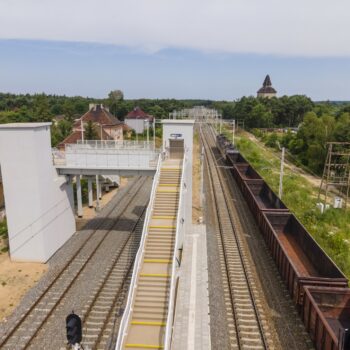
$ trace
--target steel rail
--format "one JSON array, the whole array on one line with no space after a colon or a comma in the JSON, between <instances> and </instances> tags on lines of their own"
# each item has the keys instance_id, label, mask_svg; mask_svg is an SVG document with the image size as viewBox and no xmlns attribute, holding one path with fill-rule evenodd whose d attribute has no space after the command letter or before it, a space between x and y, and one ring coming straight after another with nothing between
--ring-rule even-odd
<instances>
[{"instance_id":1,"label":"steel rail","mask_svg":"<svg viewBox=\"0 0 350 350\"><path fill-rule=\"evenodd\" d=\"M1 339L0 348L4 347L16 332L20 330L21 325L25 322L37 306L50 291L78 256L80 252L88 243L95 233L99 230L103 223L101 222L98 226L87 238L82 245L76 250L72 256L60 271L30 307L21 317L19 320L7 335ZM59 299L54 304L54 305L34 333L27 341L23 348L26 349L28 344L32 341L44 323L52 313L64 296L74 283L76 279L81 273L87 264L92 258L107 236L112 230L115 225L119 220L137 194L143 186L146 180L139 177L137 181L138 186L136 192L132 192L131 197L126 203L116 219L116 222L110 230L106 231L90 255L82 265L65 290ZM107 217L115 210L119 203L118 203L108 212ZM130 190L123 195L122 199L125 199L131 192Z\"/></svg>"},{"instance_id":2,"label":"steel rail","mask_svg":"<svg viewBox=\"0 0 350 350\"><path fill-rule=\"evenodd\" d=\"M134 224L129 235L123 243L119 253L113 263L109 268L107 274L94 297L94 298L87 311L83 316L82 320L83 326L91 314L93 310L93 308L96 304L106 284L114 269L117 265L122 255L128 247L129 243L133 244L135 242L131 242L131 238L132 238L141 221L143 221L144 215L146 211L147 206L145 206L142 211L137 220ZM131 273L134 261L134 258L131 257L130 261L126 265L126 271L123 277L122 282L119 288L116 292L112 302L112 305L109 309L107 316L104 321L103 325L95 342L95 348L97 348L106 327L120 295L130 274ZM137 249L134 248L136 256ZM141 233L138 235L141 236Z\"/></svg>"},{"instance_id":3,"label":"steel rail","mask_svg":"<svg viewBox=\"0 0 350 350\"><path fill-rule=\"evenodd\" d=\"M225 247L224 231L219 212L221 208L218 197L218 191L220 191L227 209L228 217L230 223L240 259L247 286L254 312L257 325L259 329L261 342L264 349L268 349L268 344L260 317L258 308L256 304L254 295L252 290L250 278L249 278L246 264L243 257L243 252L236 228L232 216L232 214L229 209L229 200L227 197L227 193L224 189L225 187L222 175L216 167L216 158L207 138L201 128L201 137L205 150L207 156L206 159L208 169L209 179L213 190L216 213L218 220L221 239L223 247L223 254L225 258L226 266L226 275L230 281L232 277L228 265L229 264L227 254ZM240 334L238 316L235 307L234 293L232 289L232 285L229 281L228 285L230 289L232 308L234 316L237 339L239 348L243 350L244 346L239 335ZM214 179L215 175L220 188L214 188ZM213 139L213 131L211 131L211 139ZM210 131L206 133L209 136Z\"/></svg>"},{"instance_id":4,"label":"steel rail","mask_svg":"<svg viewBox=\"0 0 350 350\"><path fill-rule=\"evenodd\" d=\"M78 272L73 278L61 295L51 308L42 321L40 325L27 341L23 348L24 349L28 348L43 326L43 325L49 318L53 313L57 307L61 302L65 296L72 287L87 265L96 253L103 242L112 231L114 227L118 224L122 216L127 210L132 202L137 196L147 179L144 179L137 188L137 189L133 194L131 198L127 202L127 203L113 225L112 228L105 232L100 241L78 271Z\"/></svg>"}]
</instances>

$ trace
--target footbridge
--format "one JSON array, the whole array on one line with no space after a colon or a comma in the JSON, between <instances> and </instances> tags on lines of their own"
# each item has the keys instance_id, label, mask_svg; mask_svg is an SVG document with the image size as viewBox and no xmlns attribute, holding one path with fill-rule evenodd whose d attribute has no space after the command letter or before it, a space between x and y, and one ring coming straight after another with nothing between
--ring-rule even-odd
<instances>
[{"instance_id":1,"label":"footbridge","mask_svg":"<svg viewBox=\"0 0 350 350\"><path fill-rule=\"evenodd\" d=\"M133 141L125 141L97 140L88 141L80 141L76 144L66 144L64 150L53 150L53 162L60 175L117 175L121 176L144 175L152 175L156 172L158 158L160 153L155 147L154 143L143 141L139 142Z\"/></svg>"},{"instance_id":2,"label":"footbridge","mask_svg":"<svg viewBox=\"0 0 350 350\"><path fill-rule=\"evenodd\" d=\"M186 185L186 165L188 158L186 152L182 159L167 159L161 161L157 170L154 181L150 200L146 215L140 247L135 262L128 300L120 328L116 349L169 349L171 342L174 312L175 295L177 280L177 272L181 259L181 250L185 226L185 197L187 192Z\"/></svg>"},{"instance_id":3,"label":"footbridge","mask_svg":"<svg viewBox=\"0 0 350 350\"><path fill-rule=\"evenodd\" d=\"M108 188L109 184L119 183L120 176L154 176L156 171L160 155L160 151L155 148L154 142L136 141L91 140L79 141L75 144L66 144L64 148L60 150L54 149L52 153L54 165L59 175L65 175L71 180L75 177L77 194L77 213L80 218L83 215L82 202L81 179L84 177L88 182L88 188L89 206L92 207L93 191L93 182L95 182L97 203L97 208L99 208L99 201L102 195L102 183L104 183Z\"/></svg>"}]
</instances>

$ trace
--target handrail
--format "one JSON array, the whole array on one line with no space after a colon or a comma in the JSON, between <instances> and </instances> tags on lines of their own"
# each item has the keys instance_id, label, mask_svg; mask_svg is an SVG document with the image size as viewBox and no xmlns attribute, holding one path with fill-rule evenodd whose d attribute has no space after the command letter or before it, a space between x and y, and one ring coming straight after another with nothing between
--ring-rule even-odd
<instances>
[{"instance_id":1,"label":"handrail","mask_svg":"<svg viewBox=\"0 0 350 350\"><path fill-rule=\"evenodd\" d=\"M153 140L151 141L135 141L123 140L125 141L119 140L78 140L77 143L72 144L70 143L65 144L65 148L84 149L88 148L99 149L103 149L105 148L110 149L121 149L125 148L134 149L154 149L154 144Z\"/></svg>"},{"instance_id":2,"label":"handrail","mask_svg":"<svg viewBox=\"0 0 350 350\"><path fill-rule=\"evenodd\" d=\"M177 217L176 231L174 251L173 255L172 264L172 268L170 289L170 293L168 307L168 315L167 317L166 328L164 346L164 350L170 350L171 344L172 333L173 323L174 307L175 301L176 277L177 252L179 243L180 232L183 228L184 223L182 215L183 207L183 201L185 184L184 181L185 177L186 157L186 152L183 157L182 168L181 183L179 198Z\"/></svg>"},{"instance_id":3,"label":"handrail","mask_svg":"<svg viewBox=\"0 0 350 350\"><path fill-rule=\"evenodd\" d=\"M153 208L156 192L159 180L160 171L161 163L161 157L159 154L158 158L157 169L154 179L151 192L150 200L146 211L143 229L140 244L135 260L132 277L130 284L129 291L130 291L122 319L120 325L116 346L116 350L121 349L127 330L128 325L132 310L132 307L135 294L138 276L138 272L141 268L141 264L144 253L144 249L146 238L148 234L148 228L151 215Z\"/></svg>"},{"instance_id":4,"label":"handrail","mask_svg":"<svg viewBox=\"0 0 350 350\"><path fill-rule=\"evenodd\" d=\"M159 149L103 149L87 148L85 149L81 148L67 147L65 152L59 152L53 151L53 162L57 167L61 166L70 167L86 167L119 168L117 167L128 168L155 169L155 163L158 159L159 153Z\"/></svg>"}]
</instances>

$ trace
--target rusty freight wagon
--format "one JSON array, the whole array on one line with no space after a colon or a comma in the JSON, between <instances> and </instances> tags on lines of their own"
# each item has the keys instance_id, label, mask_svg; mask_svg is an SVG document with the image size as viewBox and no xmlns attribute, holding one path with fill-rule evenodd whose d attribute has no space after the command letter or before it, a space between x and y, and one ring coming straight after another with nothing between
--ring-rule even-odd
<instances>
[{"instance_id":1,"label":"rusty freight wagon","mask_svg":"<svg viewBox=\"0 0 350 350\"><path fill-rule=\"evenodd\" d=\"M350 350L350 289L346 288L309 287L305 287L305 294L303 304L302 318L306 328L310 335L314 343L317 350Z\"/></svg>"},{"instance_id":2,"label":"rusty freight wagon","mask_svg":"<svg viewBox=\"0 0 350 350\"><path fill-rule=\"evenodd\" d=\"M233 166L232 172L234 177L242 192L246 191L246 187L245 183L246 181L255 183L256 182L260 183L259 182L263 181L262 177L248 164L246 163L238 163ZM254 181L256 180L261 180L259 181Z\"/></svg>"},{"instance_id":3,"label":"rusty freight wagon","mask_svg":"<svg viewBox=\"0 0 350 350\"><path fill-rule=\"evenodd\" d=\"M300 307L303 303L304 285L343 287L348 287L347 279L330 258L317 243L309 233L293 214L288 213L268 212L264 212L264 222L261 228L266 242L272 254L282 278L286 284L288 289L295 304Z\"/></svg>"},{"instance_id":4,"label":"rusty freight wagon","mask_svg":"<svg viewBox=\"0 0 350 350\"><path fill-rule=\"evenodd\" d=\"M263 212L274 212L289 213L289 210L286 206L273 191L265 182L264 180L254 179L256 180L244 181L243 179L241 180L244 185L242 188L242 192L254 217L255 217L260 228L264 224L265 220L263 216Z\"/></svg>"},{"instance_id":5,"label":"rusty freight wagon","mask_svg":"<svg viewBox=\"0 0 350 350\"><path fill-rule=\"evenodd\" d=\"M232 166L236 164L242 163L247 164L249 164L245 158L242 155L239 151L235 150L234 152L226 152L226 160L230 166Z\"/></svg>"}]
</instances>

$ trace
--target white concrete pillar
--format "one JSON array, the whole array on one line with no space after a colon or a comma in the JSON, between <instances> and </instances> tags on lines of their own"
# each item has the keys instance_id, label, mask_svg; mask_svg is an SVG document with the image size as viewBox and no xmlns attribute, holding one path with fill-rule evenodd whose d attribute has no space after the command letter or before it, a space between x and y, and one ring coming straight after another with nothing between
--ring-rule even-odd
<instances>
[{"instance_id":1,"label":"white concrete pillar","mask_svg":"<svg viewBox=\"0 0 350 350\"><path fill-rule=\"evenodd\" d=\"M10 254L11 260L24 261L46 262L75 232L74 194L71 183L67 183L67 177L58 175L53 163L50 135L50 123L12 123L0 125L0 156L1 172L6 208Z\"/></svg>"},{"instance_id":2,"label":"white concrete pillar","mask_svg":"<svg viewBox=\"0 0 350 350\"><path fill-rule=\"evenodd\" d=\"M102 184L103 183L99 182L99 191L98 192L100 201L102 198Z\"/></svg>"},{"instance_id":3,"label":"white concrete pillar","mask_svg":"<svg viewBox=\"0 0 350 350\"><path fill-rule=\"evenodd\" d=\"M105 191L108 192L109 192L109 185L105 185Z\"/></svg>"},{"instance_id":4,"label":"white concrete pillar","mask_svg":"<svg viewBox=\"0 0 350 350\"><path fill-rule=\"evenodd\" d=\"M88 204L91 209L93 206L93 194L92 179L90 176L88 179Z\"/></svg>"},{"instance_id":5,"label":"white concrete pillar","mask_svg":"<svg viewBox=\"0 0 350 350\"><path fill-rule=\"evenodd\" d=\"M99 203L100 197L100 193L99 195L100 189L99 178L97 174L96 176L96 210L99 211L100 209L100 201Z\"/></svg>"},{"instance_id":6,"label":"white concrete pillar","mask_svg":"<svg viewBox=\"0 0 350 350\"><path fill-rule=\"evenodd\" d=\"M78 217L82 217L83 216L82 199L81 182L81 175L77 175L76 177L76 181L77 199L77 205Z\"/></svg>"}]
</instances>

